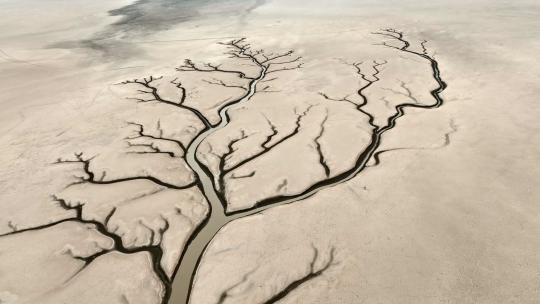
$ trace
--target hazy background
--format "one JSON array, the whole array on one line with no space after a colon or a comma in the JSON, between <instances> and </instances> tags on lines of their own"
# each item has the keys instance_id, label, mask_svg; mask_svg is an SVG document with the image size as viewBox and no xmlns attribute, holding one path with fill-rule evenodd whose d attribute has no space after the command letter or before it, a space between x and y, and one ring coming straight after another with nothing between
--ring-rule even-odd
<instances>
[{"instance_id":1,"label":"hazy background","mask_svg":"<svg viewBox=\"0 0 540 304\"><path fill-rule=\"evenodd\" d=\"M462 30L474 30L476 24L481 25L483 19L512 28L512 22L522 18L538 18L538 1L510 1L498 0L456 1L438 0L429 2L408 0L396 1L352 0L324 1L316 0L308 2L293 0L181 0L94 1L74 0L69 1L51 0L2 0L0 4L1 26L6 30L0 33L0 47L5 51L0 55L9 60L8 49L27 45L34 47L68 49L85 49L93 51L89 56L102 56L105 60L120 59L141 54L141 50L136 46L137 42L155 39L156 33L180 27L206 27L212 29L213 34L220 36L248 34L252 27L271 20L287 20L297 22L307 18L321 18L321 22L327 22L332 19L357 17L360 24L370 19L376 26L382 22L397 24L407 21L427 29L431 27L469 25ZM199 37L176 37L176 39L194 39L213 38L201 36ZM529 31L516 30L516 35L522 35Z\"/></svg>"}]
</instances>

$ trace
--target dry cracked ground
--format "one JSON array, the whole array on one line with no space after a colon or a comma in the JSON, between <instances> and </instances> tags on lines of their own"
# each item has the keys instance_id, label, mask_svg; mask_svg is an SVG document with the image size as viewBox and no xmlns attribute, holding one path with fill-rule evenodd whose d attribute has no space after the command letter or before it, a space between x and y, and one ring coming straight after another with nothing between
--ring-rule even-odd
<instances>
[{"instance_id":1,"label":"dry cracked ground","mask_svg":"<svg viewBox=\"0 0 540 304\"><path fill-rule=\"evenodd\" d=\"M534 1L397 1L351 0L329 1L241 0L118 0L112 1L0 0L0 106L0 304L45 303L101 303L212 304L251 303L538 303L540 299L540 190L540 146L539 99L540 5Z\"/></svg>"}]
</instances>

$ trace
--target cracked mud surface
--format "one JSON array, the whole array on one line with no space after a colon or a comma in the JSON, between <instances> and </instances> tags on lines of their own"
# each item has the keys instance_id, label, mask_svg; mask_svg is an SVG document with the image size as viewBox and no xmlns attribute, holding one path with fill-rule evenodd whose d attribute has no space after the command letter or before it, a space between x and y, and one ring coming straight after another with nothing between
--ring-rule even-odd
<instances>
[{"instance_id":1,"label":"cracked mud surface","mask_svg":"<svg viewBox=\"0 0 540 304\"><path fill-rule=\"evenodd\" d=\"M7 18L12 30L0 36L0 64L4 89L0 94L3 153L0 174L0 303L481 303L534 303L538 298L537 216L538 146L538 75L528 72L536 59L535 33L513 31L522 27L535 28L539 7L533 2L469 4L467 13L459 13L466 3L439 1L440 11L424 4L345 1L331 6L316 0L309 9L294 1L206 1L200 5L177 2L114 1L106 4L66 3L62 14L45 2L30 1L24 5L9 1L0 5L0 10L16 16L26 12L40 20L40 28ZM506 20L505 27L492 21L493 15ZM174 18L179 9L185 17Z\"/></svg>"}]
</instances>

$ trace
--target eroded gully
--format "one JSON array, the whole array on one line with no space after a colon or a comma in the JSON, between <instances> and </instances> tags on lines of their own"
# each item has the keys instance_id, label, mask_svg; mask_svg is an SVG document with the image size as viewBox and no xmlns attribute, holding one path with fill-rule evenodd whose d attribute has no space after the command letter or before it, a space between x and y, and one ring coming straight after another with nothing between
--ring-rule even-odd
<instances>
[{"instance_id":1,"label":"eroded gully","mask_svg":"<svg viewBox=\"0 0 540 304\"><path fill-rule=\"evenodd\" d=\"M228 110L235 105L243 103L249 100L255 93L257 83L264 78L266 71L266 67L260 65L261 71L259 76L252 80L249 85L247 93L237 102L232 103L220 109L220 122L217 126L212 126L196 137L190 144L186 152L186 161L190 167L197 175L204 195L209 203L210 207L209 214L204 222L200 224L199 229L194 232L191 239L187 243L174 277L171 287L172 291L167 303L174 304L183 304L189 302L189 295L198 264L207 246L219 230L230 221L250 214L243 214L227 215L224 206L217 193L213 183L211 173L205 170L196 157L197 150L199 146L209 135L226 126L229 122Z\"/></svg>"},{"instance_id":2,"label":"eroded gully","mask_svg":"<svg viewBox=\"0 0 540 304\"><path fill-rule=\"evenodd\" d=\"M221 120L219 124L208 129L196 137L189 146L186 153L186 161L199 178L204 194L210 205L210 210L207 218L192 235L185 248L181 258L172 283L170 298L164 299L164 303L175 304L188 304L192 285L196 274L197 268L206 248L218 231L228 223L236 219L258 213L272 207L287 204L308 198L323 189L334 186L349 180L365 169L368 162L379 146L381 142L382 135L395 127L397 119L405 114L405 109L410 108L431 109L440 107L444 102L440 95L448 85L441 78L438 62L430 56L405 49L403 51L421 57L429 62L432 69L432 77L438 84L437 88L430 91L431 96L435 99L435 103L427 105L411 103L398 104L395 108L395 114L388 118L386 125L374 129L370 143L364 151L358 157L354 167L347 171L316 183L301 193L288 196L277 196L260 202L254 207L246 210L229 213L226 212L224 204L220 199L215 189L211 175L199 162L196 157L197 148L204 139L214 132L226 126L229 122L228 110L235 105L248 101L255 93L256 85L265 75L266 69L262 67L260 75L251 81L248 92L239 101L221 108L219 113Z\"/></svg>"}]
</instances>

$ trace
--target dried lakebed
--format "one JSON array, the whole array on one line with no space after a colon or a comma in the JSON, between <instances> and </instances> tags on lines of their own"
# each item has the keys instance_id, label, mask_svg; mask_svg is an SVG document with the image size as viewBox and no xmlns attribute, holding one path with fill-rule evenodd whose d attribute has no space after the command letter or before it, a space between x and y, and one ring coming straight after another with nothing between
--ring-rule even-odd
<instances>
[{"instance_id":1,"label":"dried lakebed","mask_svg":"<svg viewBox=\"0 0 540 304\"><path fill-rule=\"evenodd\" d=\"M430 89L421 84L427 103L420 103L405 83L401 81L402 90L394 104L385 103L387 111L381 116L374 110L368 92L382 79L388 60L349 63L342 61L351 71L358 84L353 84L354 96L335 97L323 92L317 92L320 103L294 104L294 117L286 127L289 131L283 132L283 126L278 128L264 113L260 113L266 120L266 132L245 133L248 116L231 118L230 110L255 105L251 101L255 93L276 92L267 83L280 78L273 73L288 72L302 68L302 57L294 55L292 50L275 53L254 49L242 38L223 43L238 68L229 68L211 63L197 64L188 59L175 70L184 73L192 72L200 76L217 75L230 79L202 78L202 82L244 92L225 99L215 113L203 112L204 105L190 106L186 101L189 89L176 78L168 81L162 76L124 81L118 85L137 86L136 97L128 99L161 107L172 107L182 114L188 113L192 120L179 120L177 116L167 124L162 112L151 116L157 123L154 131L147 129L148 120L140 122L127 121L130 128L136 127L134 135L124 138L129 149L120 153L124 158L127 153L159 160L150 166L151 171L126 171L117 176L109 175L107 166L99 168L99 160L80 151L71 159L59 158L54 162L83 173L73 175L73 181L50 198L61 208L72 213L63 219L40 226L22 229L10 223L12 231L1 236L18 238L26 232L47 231L65 223L82 225L108 240L110 244L93 248L91 253L81 255L71 249L62 251L61 258L76 262L80 266L67 281L74 284L105 260L120 253L130 257L146 255L151 261L147 270L154 275L143 275L141 279L152 279L156 288L142 289L155 294L147 296L155 303L189 303L199 267L204 261L204 253L218 232L231 221L259 213L270 208L303 200L322 190L350 180L367 168L380 165L380 155L393 149L380 149L385 133L395 128L399 118L407 115L407 109L436 109L444 104L441 94L447 86L441 76L438 63L426 48L427 40L412 45L402 32L392 29L385 29L373 34L384 38L381 46L414 58L413 65L431 73L423 75L437 87ZM335 148L320 138L343 126L330 124L329 115L355 113L349 121L359 128L364 142L347 146L351 150L346 162L333 160L326 149ZM312 179L301 180L302 175L293 176L285 162L279 177L247 171L243 166L249 163L252 170L262 168L251 162L259 159L275 161L286 160L287 150L281 150L292 142L288 147L310 156L309 163L304 167L318 172ZM340 249L332 246L324 264L318 263L319 249L312 243L314 254L308 273L265 295L264 304L275 303L305 283L321 275L340 259L333 254ZM234 178L257 182L259 192L250 192L254 184L243 184L244 189L236 192L246 194L240 199L231 195L229 182ZM56 293L47 294L51 303L65 301L76 288L69 290L65 286ZM253 134L262 134L248 145L248 155L238 153L240 144L246 144ZM241 121L239 136L225 128ZM230 296L227 288L218 296L218 303L222 303ZM168 129L182 121L187 125L179 127L184 133ZM449 135L457 129L451 123L452 131L446 134L443 147L449 145ZM287 119L280 106L275 121ZM260 177L274 178L273 183L263 183ZM167 85L178 95L172 96L162 85ZM111 293L102 298L114 296L115 288L103 290ZM48 302L40 293L33 296ZM135 285L135 299L140 289ZM337 122L343 116L332 116ZM282 192L283 185L292 186ZM95 292L101 293L103 288L96 288ZM154 196L162 194L161 200ZM82 302L94 300L90 297ZM139 189L142 184L147 190ZM227 131L225 135L216 132Z\"/></svg>"}]
</instances>

